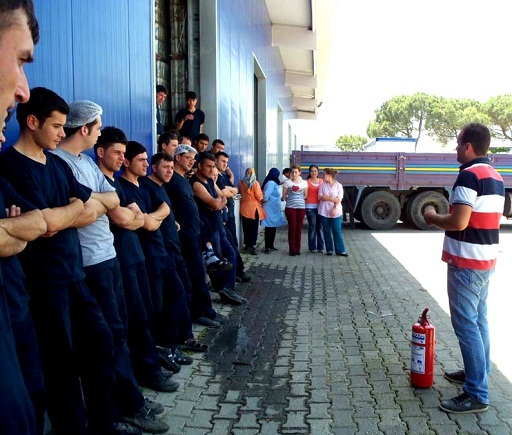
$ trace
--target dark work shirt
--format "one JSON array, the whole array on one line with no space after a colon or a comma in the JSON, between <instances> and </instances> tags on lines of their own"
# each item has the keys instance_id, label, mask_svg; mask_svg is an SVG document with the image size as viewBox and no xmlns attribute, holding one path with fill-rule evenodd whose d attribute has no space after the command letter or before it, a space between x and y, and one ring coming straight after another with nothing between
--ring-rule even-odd
<instances>
[{"instance_id":1,"label":"dark work shirt","mask_svg":"<svg viewBox=\"0 0 512 435\"><path fill-rule=\"evenodd\" d=\"M220 190L222 190L226 187L234 187L229 178L225 173L219 173L219 175L216 183ZM234 218L235 214L234 212L235 206L234 200L233 197L227 198L228 217L233 218Z\"/></svg>"},{"instance_id":2,"label":"dark work shirt","mask_svg":"<svg viewBox=\"0 0 512 435\"><path fill-rule=\"evenodd\" d=\"M9 313L11 322L15 322L23 319L28 316L28 306L29 298L25 284L25 275L17 256L6 257L0 258L0 265L4 282L5 294L9 309ZM0 220L7 217L6 211L12 204L20 207L22 212L26 212L36 209L33 205L18 195L9 183L4 178L0 177Z\"/></svg>"},{"instance_id":3,"label":"dark work shirt","mask_svg":"<svg viewBox=\"0 0 512 435\"><path fill-rule=\"evenodd\" d=\"M153 181L148 177L139 178L139 183L142 188L146 189L154 204L160 204L164 202L168 205L171 211L168 217L163 220L160 229L167 251L170 253L174 252L180 254L181 252L181 246L171 202L163 185L161 186Z\"/></svg>"},{"instance_id":4,"label":"dark work shirt","mask_svg":"<svg viewBox=\"0 0 512 435\"><path fill-rule=\"evenodd\" d=\"M54 208L67 206L71 198L75 197L85 202L90 198L91 190L78 182L75 178L68 164L59 157L45 151L46 165L38 162L18 152L14 147L10 147L0 155L0 171L20 195L39 209ZM41 237L32 242L28 243L27 247L19 256L22 265L28 281L40 285L64 285L79 281L84 278L82 255L76 228L68 228L57 232L53 237Z\"/></svg>"},{"instance_id":5,"label":"dark work shirt","mask_svg":"<svg viewBox=\"0 0 512 435\"><path fill-rule=\"evenodd\" d=\"M143 228L139 228L136 232L139 238L146 261L151 258L160 258L168 255L167 254L160 227L154 231L149 231ZM151 197L147 194L147 190L141 186L138 186L119 176L118 180L126 194L132 197L140 208L142 212L148 214L153 212L161 205L161 201L157 206ZM138 181L140 185L142 177Z\"/></svg>"},{"instance_id":6,"label":"dark work shirt","mask_svg":"<svg viewBox=\"0 0 512 435\"><path fill-rule=\"evenodd\" d=\"M209 227L212 231L219 231L222 225L222 212L219 210L213 210L202 200L198 197L194 195L194 198L198 207L200 216L203 221L203 225L207 228ZM199 183L205 187L207 191L213 198L217 198L218 195L213 180L209 179L205 183L201 180L195 174L191 177L190 182L192 187L195 183Z\"/></svg>"},{"instance_id":7,"label":"dark work shirt","mask_svg":"<svg viewBox=\"0 0 512 435\"><path fill-rule=\"evenodd\" d=\"M110 228L114 236L114 245L119 263L124 266L130 266L138 263L144 261L144 256L138 236L136 232L128 229L119 227L110 220ZM120 200L120 206L126 207L136 201L128 195L125 192L119 180L113 180L108 177L105 177L110 184L115 188Z\"/></svg>"},{"instance_id":8,"label":"dark work shirt","mask_svg":"<svg viewBox=\"0 0 512 435\"><path fill-rule=\"evenodd\" d=\"M196 137L200 132L201 125L205 123L205 116L204 112L197 108L194 112L191 112L187 109L181 109L176 113L175 120L176 124L177 123L184 119L187 115L191 114L194 116L194 120L186 120L183 125L179 132L182 136L186 136L190 138L193 144Z\"/></svg>"},{"instance_id":9,"label":"dark work shirt","mask_svg":"<svg viewBox=\"0 0 512 435\"><path fill-rule=\"evenodd\" d=\"M169 183L165 184L165 188L172 204L174 205L173 209L175 218L180 225L180 235L184 237L196 237L200 235L200 225L199 214L196 202L195 203L192 187L187 179L175 172Z\"/></svg>"}]
</instances>

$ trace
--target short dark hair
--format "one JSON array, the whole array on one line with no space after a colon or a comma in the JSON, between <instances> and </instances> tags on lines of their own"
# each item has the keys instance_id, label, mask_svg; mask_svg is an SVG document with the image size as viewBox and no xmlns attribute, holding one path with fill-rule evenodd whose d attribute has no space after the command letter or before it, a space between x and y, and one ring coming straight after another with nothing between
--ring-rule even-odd
<instances>
[{"instance_id":1,"label":"short dark hair","mask_svg":"<svg viewBox=\"0 0 512 435\"><path fill-rule=\"evenodd\" d=\"M197 162L200 164L204 163L206 160L210 160L211 161L216 162L215 157L210 153L206 152L203 152L199 153Z\"/></svg>"},{"instance_id":2,"label":"short dark hair","mask_svg":"<svg viewBox=\"0 0 512 435\"><path fill-rule=\"evenodd\" d=\"M480 123L469 123L462 128L459 141L462 144L471 143L473 147L474 151L476 155L483 156L487 155L491 140L491 135L489 129L484 125Z\"/></svg>"},{"instance_id":3,"label":"short dark hair","mask_svg":"<svg viewBox=\"0 0 512 435\"><path fill-rule=\"evenodd\" d=\"M284 168L282 171L283 176L284 175L288 173L291 173L291 168L287 167L288 168Z\"/></svg>"},{"instance_id":4,"label":"short dark hair","mask_svg":"<svg viewBox=\"0 0 512 435\"><path fill-rule=\"evenodd\" d=\"M197 94L193 91L187 91L185 95L186 100L191 99L197 99Z\"/></svg>"},{"instance_id":5,"label":"short dark hair","mask_svg":"<svg viewBox=\"0 0 512 435\"><path fill-rule=\"evenodd\" d=\"M56 111L67 116L69 113L69 107L65 100L53 91L43 87L36 87L30 90L30 99L25 103L19 103L16 110L16 116L20 129L23 130L26 126L27 117L31 115L35 116L41 124L44 124L47 118L51 117L52 112Z\"/></svg>"},{"instance_id":6,"label":"short dark hair","mask_svg":"<svg viewBox=\"0 0 512 435\"><path fill-rule=\"evenodd\" d=\"M167 94L167 90L166 90L165 86L164 86L160 84L159 84L157 85L156 86L156 93L162 92L166 94Z\"/></svg>"},{"instance_id":7,"label":"short dark hair","mask_svg":"<svg viewBox=\"0 0 512 435\"><path fill-rule=\"evenodd\" d=\"M214 148L217 143L225 146L225 144L223 140L219 139L214 139L216 140L213 140L212 144L212 148Z\"/></svg>"},{"instance_id":8,"label":"short dark hair","mask_svg":"<svg viewBox=\"0 0 512 435\"><path fill-rule=\"evenodd\" d=\"M291 170L296 169L300 171L301 171L301 169L300 165L296 164L294 164L293 166L292 164L290 171L291 173Z\"/></svg>"},{"instance_id":9,"label":"short dark hair","mask_svg":"<svg viewBox=\"0 0 512 435\"><path fill-rule=\"evenodd\" d=\"M178 140L178 143L182 142L181 141L181 137L177 130L170 130L172 131L162 133L159 137L157 144L157 149L159 153L160 151L161 153L163 144L168 144L170 140Z\"/></svg>"},{"instance_id":10,"label":"short dark hair","mask_svg":"<svg viewBox=\"0 0 512 435\"><path fill-rule=\"evenodd\" d=\"M217 159L222 156L223 157L225 157L229 159L229 155L225 152L224 151L220 151L215 154L215 158Z\"/></svg>"},{"instance_id":11,"label":"short dark hair","mask_svg":"<svg viewBox=\"0 0 512 435\"><path fill-rule=\"evenodd\" d=\"M125 134L121 129L111 126L106 126L101 131L101 136L99 136L97 142L94 147L95 154L98 148L108 149L116 143L127 145L128 140Z\"/></svg>"},{"instance_id":12,"label":"short dark hair","mask_svg":"<svg viewBox=\"0 0 512 435\"><path fill-rule=\"evenodd\" d=\"M196 137L194 143L196 143L200 140L205 140L209 142L209 140L210 140L208 135L204 133L199 133Z\"/></svg>"},{"instance_id":13,"label":"short dark hair","mask_svg":"<svg viewBox=\"0 0 512 435\"><path fill-rule=\"evenodd\" d=\"M39 25L34 12L33 0L2 0L0 3L0 34L9 28L13 25L13 19L14 12L20 9L24 11L27 17L27 23L31 32L33 43L37 44L39 40Z\"/></svg>"},{"instance_id":14,"label":"short dark hair","mask_svg":"<svg viewBox=\"0 0 512 435\"><path fill-rule=\"evenodd\" d=\"M133 141L128 141L127 143L125 155L125 159L129 161L133 160L133 158L140 154L147 152L146 147L145 147L141 144L139 142Z\"/></svg>"},{"instance_id":15,"label":"short dark hair","mask_svg":"<svg viewBox=\"0 0 512 435\"><path fill-rule=\"evenodd\" d=\"M157 152L159 153L156 153L152 156L150 164L158 166L158 164L162 161L174 162L174 158L167 154L162 152Z\"/></svg>"}]
</instances>

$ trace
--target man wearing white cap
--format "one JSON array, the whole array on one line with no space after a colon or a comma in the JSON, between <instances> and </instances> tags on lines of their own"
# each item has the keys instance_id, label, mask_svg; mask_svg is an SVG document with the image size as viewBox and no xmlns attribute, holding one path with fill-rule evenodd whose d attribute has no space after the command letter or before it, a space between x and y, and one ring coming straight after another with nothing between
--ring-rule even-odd
<instances>
[{"instance_id":1,"label":"man wearing white cap","mask_svg":"<svg viewBox=\"0 0 512 435\"><path fill-rule=\"evenodd\" d=\"M147 407L134 376L127 344L127 319L126 306L122 283L121 271L114 246L114 239L106 213L119 210L119 198L114 187L108 182L91 157L83 152L94 147L100 134L102 109L97 103L85 100L72 102L64 129L66 136L53 153L57 155L67 162L77 180L82 184L92 189L92 195L98 202L97 221L78 229L82 253L86 284L97 301L114 338L114 351L116 374L116 397L121 419L147 432L160 433L167 431L169 427L166 423L154 416L152 410ZM150 408L154 404L149 402Z\"/></svg>"}]
</instances>

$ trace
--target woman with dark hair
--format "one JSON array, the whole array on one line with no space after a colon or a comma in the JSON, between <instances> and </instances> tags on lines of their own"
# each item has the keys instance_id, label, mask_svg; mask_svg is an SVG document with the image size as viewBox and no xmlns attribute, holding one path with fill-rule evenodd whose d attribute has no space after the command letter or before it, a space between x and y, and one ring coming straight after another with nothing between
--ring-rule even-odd
<instances>
[{"instance_id":1,"label":"woman with dark hair","mask_svg":"<svg viewBox=\"0 0 512 435\"><path fill-rule=\"evenodd\" d=\"M320 187L318 193L319 202L318 211L322 224L327 255L333 255L333 238L334 240L334 250L337 256L349 256L346 252L342 234L342 207L341 203L343 198L343 186L336 180L337 170L329 168L323 170L324 176L324 182Z\"/></svg>"},{"instance_id":2,"label":"woman with dark hair","mask_svg":"<svg viewBox=\"0 0 512 435\"><path fill-rule=\"evenodd\" d=\"M262 191L259 183L256 179L254 168L248 168L243 179L239 182L238 189L241 195L240 208L240 214L242 218L242 225L244 236L245 249L252 255L257 255L255 247L257 239L259 225L259 221L265 218L265 213L261 205L263 197Z\"/></svg>"},{"instance_id":3,"label":"woman with dark hair","mask_svg":"<svg viewBox=\"0 0 512 435\"><path fill-rule=\"evenodd\" d=\"M281 209L281 192L279 187L280 183L279 177L280 171L276 168L271 168L266 177L262 185L263 193L263 201L262 205L266 215L266 218L261 221L261 225L265 228L265 247L264 252L268 254L272 251L277 250L274 245L277 228L286 225L286 219L285 219Z\"/></svg>"},{"instance_id":4,"label":"woman with dark hair","mask_svg":"<svg viewBox=\"0 0 512 435\"><path fill-rule=\"evenodd\" d=\"M283 185L283 197L286 201L285 214L288 221L288 231L289 253L292 256L301 255L301 235L303 222L306 212L305 201L308 191L308 186L306 181L300 177L301 169L299 165L293 165L290 179L286 180Z\"/></svg>"},{"instance_id":5,"label":"woman with dark hair","mask_svg":"<svg viewBox=\"0 0 512 435\"><path fill-rule=\"evenodd\" d=\"M319 168L315 165L311 165L309 168L309 174L307 178L308 188L308 194L306 198L306 215L308 222L308 240L309 252L323 252L324 243L322 231L321 221L318 215L318 191L320 186L324 181L318 177L319 173Z\"/></svg>"}]
</instances>

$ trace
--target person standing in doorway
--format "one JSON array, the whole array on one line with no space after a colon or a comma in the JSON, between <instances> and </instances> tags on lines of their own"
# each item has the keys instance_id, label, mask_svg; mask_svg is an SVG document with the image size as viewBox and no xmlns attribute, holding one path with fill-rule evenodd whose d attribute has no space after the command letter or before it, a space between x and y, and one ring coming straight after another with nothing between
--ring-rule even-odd
<instances>
[{"instance_id":1,"label":"person standing in doorway","mask_svg":"<svg viewBox=\"0 0 512 435\"><path fill-rule=\"evenodd\" d=\"M167 97L167 92L166 88L162 85L156 85L156 120L157 140L160 135L164 133L165 129L161 117L161 107Z\"/></svg>"},{"instance_id":2,"label":"person standing in doorway","mask_svg":"<svg viewBox=\"0 0 512 435\"><path fill-rule=\"evenodd\" d=\"M424 213L425 222L445 230L442 258L448 265L447 277L449 305L452 325L458 338L465 369L445 373L445 378L452 382L463 384L463 393L449 400L441 401L440 409L449 413L476 413L488 410L489 398L488 376L491 369L489 332L487 318L487 298L490 278L494 271L498 253L500 221L504 206L505 194L503 179L486 156L490 145L491 137L488 127L477 123L471 123L463 127L457 138L457 160L461 163L460 170L449 199L450 213L446 215L438 215L433 207L427 207Z\"/></svg>"},{"instance_id":3,"label":"person standing in doorway","mask_svg":"<svg viewBox=\"0 0 512 435\"><path fill-rule=\"evenodd\" d=\"M196 107L198 99L197 94L193 91L188 91L186 94L187 108L179 110L176 114L175 119L176 128L182 136L186 136L190 138L193 144L197 135L203 132L203 127L205 120L205 116L204 112Z\"/></svg>"}]
</instances>

